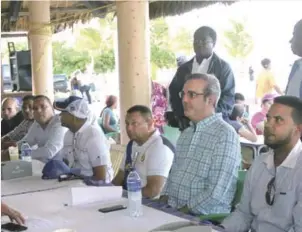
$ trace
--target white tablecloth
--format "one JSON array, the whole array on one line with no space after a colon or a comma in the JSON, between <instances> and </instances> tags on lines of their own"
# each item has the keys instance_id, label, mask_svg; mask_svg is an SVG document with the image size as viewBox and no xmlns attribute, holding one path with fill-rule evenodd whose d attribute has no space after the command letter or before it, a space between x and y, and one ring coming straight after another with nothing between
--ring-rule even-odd
<instances>
[{"instance_id":1,"label":"white tablecloth","mask_svg":"<svg viewBox=\"0 0 302 232\"><path fill-rule=\"evenodd\" d=\"M98 231L107 232L121 232L148 231L164 224L179 221L185 221L185 220L148 207L143 206L144 215L140 218L134 219L128 216L128 210L117 211L105 214L98 212L99 208L110 205L124 204L128 201L122 198L114 202L106 203L95 203L83 206L78 206L74 207L67 205L70 200L70 187L82 185L82 183L70 181L65 183L66 185L56 189L47 191L24 194L4 197L2 200L10 206L18 210L24 214L27 219L28 232L51 232L56 229L65 228L70 228L80 232L94 232ZM19 188L29 188L33 189L33 186L47 186L51 184L57 185L53 182L39 180L35 177L29 178L19 179ZM5 192L12 192L17 190L17 185L18 179L7 181L1 186L7 188ZM8 217L3 217L2 222L7 221Z\"/></svg>"},{"instance_id":2,"label":"white tablecloth","mask_svg":"<svg viewBox=\"0 0 302 232\"><path fill-rule=\"evenodd\" d=\"M28 192L45 191L58 188L67 187L73 185L73 184L81 182L80 180L69 181L59 182L55 179L51 180L44 180L40 177L42 177L42 170L45 164L41 162L36 160L32 161L33 176L23 177L24 178L19 178L8 180L2 180L1 183L1 196L6 196L10 195L23 194Z\"/></svg>"},{"instance_id":3,"label":"white tablecloth","mask_svg":"<svg viewBox=\"0 0 302 232\"><path fill-rule=\"evenodd\" d=\"M247 144L253 146L253 145L257 146L261 146L264 145L264 136L260 135L257 136L257 140L256 142L252 142L244 138L240 137L240 142L244 144Z\"/></svg>"}]
</instances>

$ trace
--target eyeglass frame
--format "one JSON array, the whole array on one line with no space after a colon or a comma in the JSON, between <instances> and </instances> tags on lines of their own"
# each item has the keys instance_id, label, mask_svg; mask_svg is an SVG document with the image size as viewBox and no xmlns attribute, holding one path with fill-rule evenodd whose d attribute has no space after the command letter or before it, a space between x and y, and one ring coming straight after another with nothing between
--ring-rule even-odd
<instances>
[{"instance_id":1,"label":"eyeglass frame","mask_svg":"<svg viewBox=\"0 0 302 232\"><path fill-rule=\"evenodd\" d=\"M182 98L186 95L189 95L187 96L191 99L194 99L198 97L199 96L203 96L201 95L205 96L205 93L198 93L194 91L189 90L189 92L188 90L186 94L183 90L178 93L180 99L184 99Z\"/></svg>"}]
</instances>

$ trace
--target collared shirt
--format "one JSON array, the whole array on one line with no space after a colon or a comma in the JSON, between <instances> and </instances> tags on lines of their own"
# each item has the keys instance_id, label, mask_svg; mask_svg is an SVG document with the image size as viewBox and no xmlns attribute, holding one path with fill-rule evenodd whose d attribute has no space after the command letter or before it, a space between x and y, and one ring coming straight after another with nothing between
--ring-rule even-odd
<instances>
[{"instance_id":1,"label":"collared shirt","mask_svg":"<svg viewBox=\"0 0 302 232\"><path fill-rule=\"evenodd\" d=\"M290 79L287 87L286 94L287 95L295 96L299 98L302 98L302 63L302 59L296 61L295 71L291 74L293 75Z\"/></svg>"},{"instance_id":2,"label":"collared shirt","mask_svg":"<svg viewBox=\"0 0 302 232\"><path fill-rule=\"evenodd\" d=\"M302 144L299 140L288 156L279 167L275 171L273 150L256 158L252 166L249 170L246 178L242 197L239 205L235 212L230 215L223 223L223 225L227 231L238 232L244 232L250 230L260 232L302 232L302 148ZM275 183L276 189L274 204L271 206L266 203L265 196L267 189L267 185L273 177L277 178Z\"/></svg>"},{"instance_id":3,"label":"collared shirt","mask_svg":"<svg viewBox=\"0 0 302 232\"><path fill-rule=\"evenodd\" d=\"M198 63L196 59L196 57L194 57L192 68L192 74L196 73L200 73L205 74L208 72L209 66L213 55L212 54L209 58L205 59L202 60L201 64Z\"/></svg>"},{"instance_id":4,"label":"collared shirt","mask_svg":"<svg viewBox=\"0 0 302 232\"><path fill-rule=\"evenodd\" d=\"M169 199L168 204L176 208L180 208L187 206L192 213L197 214L226 213L230 212L231 203L235 195L238 172L241 160L239 137L233 128L222 119L222 115L218 113L203 120L194 125L192 125L181 134L177 142L176 149L176 154L168 180L162 195L168 195Z\"/></svg>"},{"instance_id":5,"label":"collared shirt","mask_svg":"<svg viewBox=\"0 0 302 232\"><path fill-rule=\"evenodd\" d=\"M22 139L28 132L30 128L34 122L34 120L23 120L15 129L6 135L8 138L14 141L18 141Z\"/></svg>"},{"instance_id":6,"label":"collared shirt","mask_svg":"<svg viewBox=\"0 0 302 232\"><path fill-rule=\"evenodd\" d=\"M67 159L69 162L69 166L73 168L79 168L81 171L81 175L90 177L93 176L93 168L106 165L106 182L109 183L113 178L113 172L109 148L106 138L101 128L96 124L91 122L91 120L87 120L83 126L75 133L72 133L69 129L66 133L64 139L64 145L60 155Z\"/></svg>"},{"instance_id":7,"label":"collared shirt","mask_svg":"<svg viewBox=\"0 0 302 232\"><path fill-rule=\"evenodd\" d=\"M173 146L171 143L167 144L165 139L162 138L158 130L157 129L144 144L140 146L134 140L132 146L132 161L141 179L141 186L144 187L147 185L147 176L162 176L167 178L169 174L172 164L174 157ZM125 154L122 162L120 168L123 172L125 170L126 154ZM138 152L137 157L134 157L136 152Z\"/></svg>"},{"instance_id":8,"label":"collared shirt","mask_svg":"<svg viewBox=\"0 0 302 232\"><path fill-rule=\"evenodd\" d=\"M61 123L59 115L55 115L48 124L44 130L40 125L40 124L35 121L32 125L25 137L21 140L17 142L19 149L24 141L28 143L31 147L37 146L37 149L32 151L32 158L39 160L45 163L52 158L62 149L63 145L63 140L67 129L61 126Z\"/></svg>"}]
</instances>

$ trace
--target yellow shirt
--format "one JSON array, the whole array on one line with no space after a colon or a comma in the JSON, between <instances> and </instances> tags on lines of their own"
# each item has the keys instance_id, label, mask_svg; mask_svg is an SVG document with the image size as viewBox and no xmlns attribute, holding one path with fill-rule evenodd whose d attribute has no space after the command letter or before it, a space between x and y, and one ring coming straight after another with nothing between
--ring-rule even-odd
<instances>
[{"instance_id":1,"label":"yellow shirt","mask_svg":"<svg viewBox=\"0 0 302 232\"><path fill-rule=\"evenodd\" d=\"M276 85L274 76L272 72L268 70L263 70L259 75L257 80L256 97L258 98L262 98L265 94L272 93L274 89L275 83Z\"/></svg>"}]
</instances>

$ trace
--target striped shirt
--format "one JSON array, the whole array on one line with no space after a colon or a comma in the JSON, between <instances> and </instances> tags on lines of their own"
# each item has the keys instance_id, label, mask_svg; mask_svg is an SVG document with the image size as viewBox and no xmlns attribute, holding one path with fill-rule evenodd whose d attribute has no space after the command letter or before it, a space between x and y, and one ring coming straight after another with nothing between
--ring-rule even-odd
<instances>
[{"instance_id":1,"label":"striped shirt","mask_svg":"<svg viewBox=\"0 0 302 232\"><path fill-rule=\"evenodd\" d=\"M229 213L231 208L231 203L234 197L235 192L239 166L241 161L240 146L239 138L234 129L222 119L222 114L215 114L195 124L193 124L182 133L179 138L176 147L176 154L168 180L162 195L168 195L169 199L168 204L176 208L188 207L191 213L196 214Z\"/></svg>"},{"instance_id":2,"label":"striped shirt","mask_svg":"<svg viewBox=\"0 0 302 232\"><path fill-rule=\"evenodd\" d=\"M28 132L30 127L31 127L34 122L34 120L23 120L15 129L6 135L10 140L17 141L21 140Z\"/></svg>"}]
</instances>

